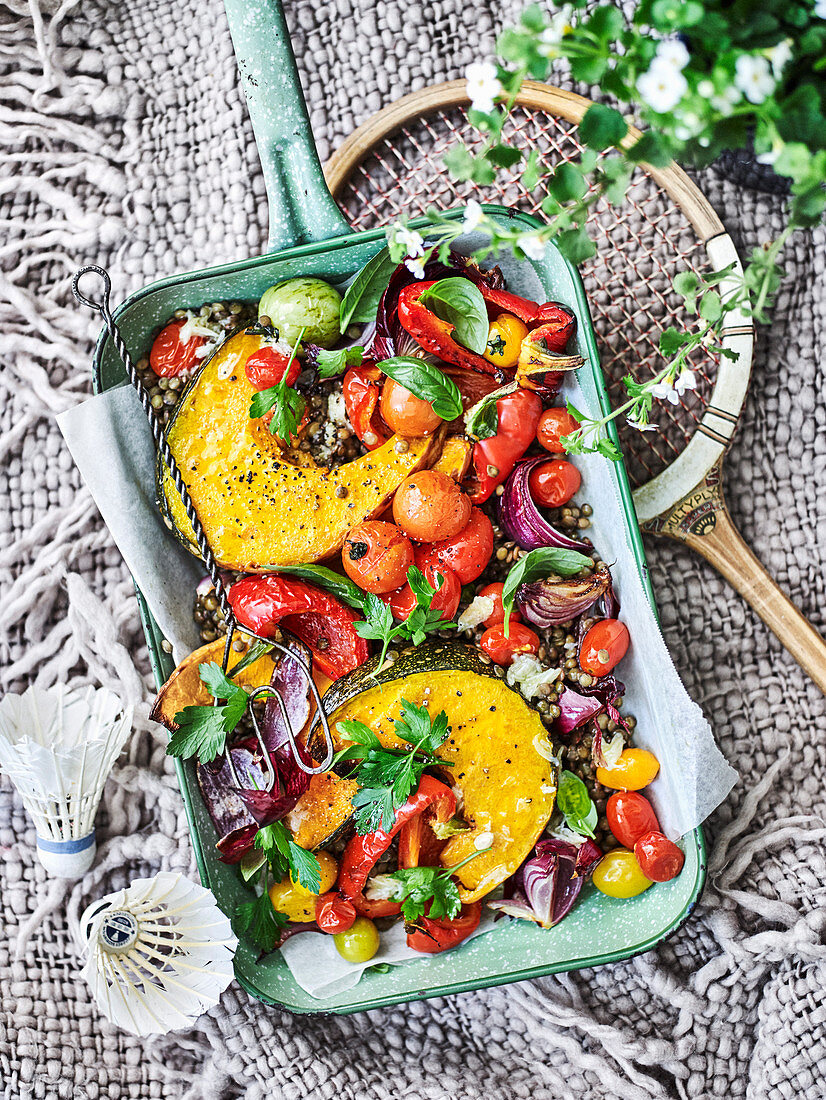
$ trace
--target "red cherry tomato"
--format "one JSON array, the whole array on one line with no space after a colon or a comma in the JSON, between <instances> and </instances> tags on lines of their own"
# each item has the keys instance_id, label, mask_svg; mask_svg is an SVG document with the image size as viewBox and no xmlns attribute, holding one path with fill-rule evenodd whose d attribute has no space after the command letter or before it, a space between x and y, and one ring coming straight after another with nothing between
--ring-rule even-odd
<instances>
[{"instance_id":1,"label":"red cherry tomato","mask_svg":"<svg viewBox=\"0 0 826 1100\"><path fill-rule=\"evenodd\" d=\"M247 377L252 385L259 391L272 387L284 380L285 372L287 385L293 385L301 371L301 363L294 358L288 369L289 355L269 346L265 346L251 355L246 361L245 370Z\"/></svg>"},{"instance_id":2,"label":"red cherry tomato","mask_svg":"<svg viewBox=\"0 0 826 1100\"><path fill-rule=\"evenodd\" d=\"M372 362L365 360L361 366L351 368L345 373L343 381L343 395L347 416L358 438L370 450L376 449L384 444L391 437L384 425L378 409L381 389L380 382L383 374Z\"/></svg>"},{"instance_id":3,"label":"red cherry tomato","mask_svg":"<svg viewBox=\"0 0 826 1100\"><path fill-rule=\"evenodd\" d=\"M342 561L346 574L364 590L376 594L388 592L399 587L406 581L408 569L414 564L412 544L403 531L393 524L381 521L366 521L350 529L342 550Z\"/></svg>"},{"instance_id":4,"label":"red cherry tomato","mask_svg":"<svg viewBox=\"0 0 826 1100\"><path fill-rule=\"evenodd\" d=\"M490 519L479 508L473 507L468 522L462 531L454 537L434 543L432 548L438 560L453 569L462 584L467 584L477 579L487 566L493 551L493 529Z\"/></svg>"},{"instance_id":5,"label":"red cherry tomato","mask_svg":"<svg viewBox=\"0 0 826 1100\"><path fill-rule=\"evenodd\" d=\"M357 915L355 907L350 900L335 892L323 894L316 898L315 906L316 922L322 931L331 934L335 934L349 929L355 921Z\"/></svg>"},{"instance_id":6,"label":"red cherry tomato","mask_svg":"<svg viewBox=\"0 0 826 1100\"><path fill-rule=\"evenodd\" d=\"M680 848L658 831L648 832L634 844L634 853L645 876L655 882L665 882L677 877L682 869L685 857Z\"/></svg>"},{"instance_id":7,"label":"red cherry tomato","mask_svg":"<svg viewBox=\"0 0 826 1100\"><path fill-rule=\"evenodd\" d=\"M414 551L415 564L422 572L428 582L436 591L431 604L432 609L442 611L442 620L449 621L454 618L461 598L461 585L454 571L437 560L429 548L417 547ZM381 597L390 607L395 617L400 620L406 620L418 602L408 582L395 590ZM442 578L441 588L437 583Z\"/></svg>"},{"instance_id":8,"label":"red cherry tomato","mask_svg":"<svg viewBox=\"0 0 826 1100\"><path fill-rule=\"evenodd\" d=\"M396 523L412 538L420 542L431 542L452 538L460 534L468 524L472 506L469 498L447 474L436 470L422 470L408 476L397 489L393 502L393 517Z\"/></svg>"},{"instance_id":9,"label":"red cherry tomato","mask_svg":"<svg viewBox=\"0 0 826 1100\"><path fill-rule=\"evenodd\" d=\"M635 791L618 791L609 797L606 809L606 815L611 832L621 845L629 849L633 848L637 841L646 834L659 831L659 824L654 810L647 798Z\"/></svg>"},{"instance_id":10,"label":"red cherry tomato","mask_svg":"<svg viewBox=\"0 0 826 1100\"><path fill-rule=\"evenodd\" d=\"M479 591L478 595L494 599L494 611L484 621L485 628L489 628L503 623L505 615L502 599L502 594L504 586L500 581L485 586ZM511 623L522 621L519 611L512 611L510 619Z\"/></svg>"},{"instance_id":11,"label":"red cherry tomato","mask_svg":"<svg viewBox=\"0 0 826 1100\"><path fill-rule=\"evenodd\" d=\"M442 418L434 411L431 403L420 398L390 377L383 384L380 400L380 412L385 422L393 432L403 437L410 438L429 436L443 423Z\"/></svg>"},{"instance_id":12,"label":"red cherry tomato","mask_svg":"<svg viewBox=\"0 0 826 1100\"><path fill-rule=\"evenodd\" d=\"M509 636L505 638L504 629L504 624L495 625L484 632L479 642L480 647L491 659L496 664L507 666L511 664L515 656L527 653L536 654L540 646L540 638L533 630L521 623L510 622Z\"/></svg>"},{"instance_id":13,"label":"red cherry tomato","mask_svg":"<svg viewBox=\"0 0 826 1100\"><path fill-rule=\"evenodd\" d=\"M627 652L630 642L630 634L624 623L615 619L602 619L586 632L580 648L579 663L582 670L595 677L602 677L614 668Z\"/></svg>"},{"instance_id":14,"label":"red cherry tomato","mask_svg":"<svg viewBox=\"0 0 826 1100\"><path fill-rule=\"evenodd\" d=\"M581 486L581 476L579 470L571 463L565 460L551 460L534 468L529 475L529 486L531 495L536 503L547 508L560 507L570 501Z\"/></svg>"},{"instance_id":15,"label":"red cherry tomato","mask_svg":"<svg viewBox=\"0 0 826 1100\"><path fill-rule=\"evenodd\" d=\"M468 937L479 926L481 914L481 902L463 905L458 916L452 919L446 918L431 919L425 916L417 920L415 930L407 934L407 946L419 952L436 954L454 947Z\"/></svg>"},{"instance_id":16,"label":"red cherry tomato","mask_svg":"<svg viewBox=\"0 0 826 1100\"><path fill-rule=\"evenodd\" d=\"M554 407L544 411L539 420L535 437L543 448L553 453L565 453L565 447L561 444L560 437L571 434L580 426L578 422L564 407Z\"/></svg>"},{"instance_id":17,"label":"red cherry tomato","mask_svg":"<svg viewBox=\"0 0 826 1100\"><path fill-rule=\"evenodd\" d=\"M173 377L191 368L199 362L197 352L206 342L202 336L193 336L185 343L181 342L180 334L185 322L178 320L170 323L162 329L153 342L149 356L150 364L155 374L161 377Z\"/></svg>"}]
</instances>

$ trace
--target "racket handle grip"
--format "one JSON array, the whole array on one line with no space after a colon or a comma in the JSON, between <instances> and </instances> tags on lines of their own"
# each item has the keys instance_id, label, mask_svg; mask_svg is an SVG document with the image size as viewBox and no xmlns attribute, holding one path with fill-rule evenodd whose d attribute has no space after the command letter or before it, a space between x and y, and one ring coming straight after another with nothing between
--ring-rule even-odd
<instances>
[{"instance_id":1,"label":"racket handle grip","mask_svg":"<svg viewBox=\"0 0 826 1100\"><path fill-rule=\"evenodd\" d=\"M704 534L686 533L684 541L714 566L744 598L819 688L826 694L826 642L774 581L740 535L726 510L722 508L716 512L716 522L711 530Z\"/></svg>"}]
</instances>

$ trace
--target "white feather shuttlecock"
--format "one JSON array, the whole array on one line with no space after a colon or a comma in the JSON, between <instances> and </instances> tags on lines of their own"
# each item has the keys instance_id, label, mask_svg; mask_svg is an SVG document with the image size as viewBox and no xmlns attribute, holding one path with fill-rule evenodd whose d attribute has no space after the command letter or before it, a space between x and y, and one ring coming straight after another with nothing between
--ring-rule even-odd
<instances>
[{"instance_id":1,"label":"white feather shuttlecock","mask_svg":"<svg viewBox=\"0 0 826 1100\"><path fill-rule=\"evenodd\" d=\"M125 707L115 694L105 689L68 690L60 684L48 689L29 687L22 695L6 694L0 701L0 769L11 779L36 827L38 860L51 875L78 879L92 866L96 851L94 820L109 773L132 729L132 707Z\"/></svg>"},{"instance_id":2,"label":"white feather shuttlecock","mask_svg":"<svg viewBox=\"0 0 826 1100\"><path fill-rule=\"evenodd\" d=\"M88 907L80 920L80 934L90 955L81 971L101 1012L115 1025L140 1037L189 1027L208 1008L214 1006L234 976L233 960L238 943L228 918L219 910L213 893L177 873L161 872L152 878L135 880L129 887L100 899Z\"/></svg>"}]
</instances>

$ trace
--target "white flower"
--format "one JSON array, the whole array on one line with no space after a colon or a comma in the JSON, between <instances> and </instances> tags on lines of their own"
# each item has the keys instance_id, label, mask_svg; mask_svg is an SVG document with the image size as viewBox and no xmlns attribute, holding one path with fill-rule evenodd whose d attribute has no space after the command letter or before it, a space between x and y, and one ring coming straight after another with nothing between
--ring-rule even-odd
<instances>
[{"instance_id":1,"label":"white flower","mask_svg":"<svg viewBox=\"0 0 826 1100\"><path fill-rule=\"evenodd\" d=\"M733 85L729 85L721 92L710 97L710 104L716 111L724 116L730 114L732 108L737 105L742 97L741 90Z\"/></svg>"},{"instance_id":2,"label":"white flower","mask_svg":"<svg viewBox=\"0 0 826 1100\"><path fill-rule=\"evenodd\" d=\"M655 58L647 72L637 78L637 88L641 97L655 112L662 113L674 110L689 87L683 74L670 63Z\"/></svg>"},{"instance_id":3,"label":"white flower","mask_svg":"<svg viewBox=\"0 0 826 1100\"><path fill-rule=\"evenodd\" d=\"M651 424L646 420L638 419L632 416L628 416L627 423L632 427L639 431L656 431L656 425Z\"/></svg>"},{"instance_id":4,"label":"white flower","mask_svg":"<svg viewBox=\"0 0 826 1100\"><path fill-rule=\"evenodd\" d=\"M747 54L739 57L736 62L735 71L735 84L752 104L762 104L774 90L775 82L769 63L766 58Z\"/></svg>"},{"instance_id":5,"label":"white flower","mask_svg":"<svg viewBox=\"0 0 826 1100\"><path fill-rule=\"evenodd\" d=\"M674 126L674 133L678 140L687 141L694 137L702 130L703 124L701 119L695 114L691 112L687 112L681 116L680 122Z\"/></svg>"},{"instance_id":6,"label":"white flower","mask_svg":"<svg viewBox=\"0 0 826 1100\"><path fill-rule=\"evenodd\" d=\"M708 79L704 79L699 82L697 86L697 91L699 95L708 100L714 93L714 85L712 81Z\"/></svg>"},{"instance_id":7,"label":"white flower","mask_svg":"<svg viewBox=\"0 0 826 1100\"><path fill-rule=\"evenodd\" d=\"M471 64L466 71L466 92L471 102L471 108L484 113L488 113L493 110L496 98L502 94L504 90L496 74L496 68L490 61Z\"/></svg>"},{"instance_id":8,"label":"white flower","mask_svg":"<svg viewBox=\"0 0 826 1100\"><path fill-rule=\"evenodd\" d=\"M826 0L816 0L814 11L815 17L826 20Z\"/></svg>"},{"instance_id":9,"label":"white flower","mask_svg":"<svg viewBox=\"0 0 826 1100\"><path fill-rule=\"evenodd\" d=\"M471 199L467 204L462 224L462 232L471 232L477 228L484 219L485 216L481 206L478 201Z\"/></svg>"},{"instance_id":10,"label":"white flower","mask_svg":"<svg viewBox=\"0 0 826 1100\"><path fill-rule=\"evenodd\" d=\"M783 71L793 56L790 38L782 41L766 51L766 56L771 64L774 75L778 78L781 76Z\"/></svg>"},{"instance_id":11,"label":"white flower","mask_svg":"<svg viewBox=\"0 0 826 1100\"><path fill-rule=\"evenodd\" d=\"M402 225L398 225L393 228L393 243L398 244L404 247L406 256L412 259L424 255L424 240L421 234Z\"/></svg>"},{"instance_id":12,"label":"white flower","mask_svg":"<svg viewBox=\"0 0 826 1100\"><path fill-rule=\"evenodd\" d=\"M546 243L535 233L525 233L518 237L516 243L529 259L540 261L544 259L546 252Z\"/></svg>"},{"instance_id":13,"label":"white flower","mask_svg":"<svg viewBox=\"0 0 826 1100\"><path fill-rule=\"evenodd\" d=\"M653 397L658 400L666 400L675 405L679 403L679 397L672 384L664 381L656 384L652 386L650 392Z\"/></svg>"},{"instance_id":14,"label":"white flower","mask_svg":"<svg viewBox=\"0 0 826 1100\"><path fill-rule=\"evenodd\" d=\"M697 382L694 374L692 370L685 368L675 380L674 387L678 395L682 395L688 390L694 390L697 386Z\"/></svg>"},{"instance_id":15,"label":"white flower","mask_svg":"<svg viewBox=\"0 0 826 1100\"><path fill-rule=\"evenodd\" d=\"M539 53L548 59L553 59L559 56L558 46L563 37L571 33L573 29L572 23L573 11L572 5L566 4L551 16L548 26L541 32L537 48Z\"/></svg>"},{"instance_id":16,"label":"white flower","mask_svg":"<svg viewBox=\"0 0 826 1100\"><path fill-rule=\"evenodd\" d=\"M676 39L662 42L657 47L654 63L662 62L680 71L687 65L690 59L689 53L683 42Z\"/></svg>"},{"instance_id":17,"label":"white flower","mask_svg":"<svg viewBox=\"0 0 826 1100\"><path fill-rule=\"evenodd\" d=\"M425 276L425 269L423 260L415 257L409 257L404 261L406 267L417 280L423 280Z\"/></svg>"}]
</instances>

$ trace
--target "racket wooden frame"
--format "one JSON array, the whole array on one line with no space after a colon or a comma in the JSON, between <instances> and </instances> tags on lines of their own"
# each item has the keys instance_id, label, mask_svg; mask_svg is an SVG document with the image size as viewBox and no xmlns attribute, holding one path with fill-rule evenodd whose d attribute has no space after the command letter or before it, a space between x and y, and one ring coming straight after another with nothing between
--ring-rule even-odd
<instances>
[{"instance_id":1,"label":"racket wooden frame","mask_svg":"<svg viewBox=\"0 0 826 1100\"><path fill-rule=\"evenodd\" d=\"M722 356L713 390L700 422L685 448L671 464L632 494L642 531L680 541L703 556L744 598L817 685L826 694L826 642L769 575L738 532L729 514L723 491L723 463L749 387L755 333L750 318L738 311L727 313L717 335L722 346L735 354L734 361ZM398 99L361 125L339 147L323 168L332 197L338 198L356 166L368 158L378 143L414 120L446 109L469 106L464 80L457 80L431 86ZM734 263L734 273L743 273L733 241L705 196L677 164L661 169L643 164L645 170L689 220L714 270ZM575 93L533 81L526 81L516 99L516 106L538 110L578 125L593 101ZM632 145L641 134L632 126L624 142ZM731 284L723 281L720 288L723 294Z\"/></svg>"}]
</instances>

